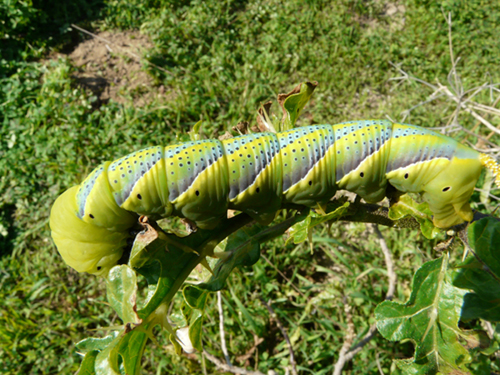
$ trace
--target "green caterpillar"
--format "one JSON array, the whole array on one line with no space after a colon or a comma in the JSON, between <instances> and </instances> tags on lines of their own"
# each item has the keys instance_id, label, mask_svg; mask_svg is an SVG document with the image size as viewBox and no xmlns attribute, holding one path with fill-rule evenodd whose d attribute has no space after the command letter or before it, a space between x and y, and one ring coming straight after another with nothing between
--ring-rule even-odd
<instances>
[{"instance_id":1,"label":"green caterpillar","mask_svg":"<svg viewBox=\"0 0 500 375\"><path fill-rule=\"evenodd\" d=\"M499 167L494 160L447 137L417 126L393 123L383 120L349 122L336 125L322 125L297 128L279 133L258 133L222 140L203 140L183 143L164 147L158 146L137 151L113 162L105 162L93 171L80 185L70 188L57 199L51 210L50 225L54 241L65 262L78 271L104 275L120 259L130 237L129 230L136 224L138 215L160 218L174 216L186 218L201 228L212 228L225 216L228 209L242 211L261 223L269 224L283 204L295 204L311 207L329 201L338 189L352 191L371 203L384 199L388 183L401 192L421 193L434 216L433 221L437 227L446 228L472 219L473 213L468 202L484 165L497 175L496 183L500 186Z\"/></svg>"}]
</instances>

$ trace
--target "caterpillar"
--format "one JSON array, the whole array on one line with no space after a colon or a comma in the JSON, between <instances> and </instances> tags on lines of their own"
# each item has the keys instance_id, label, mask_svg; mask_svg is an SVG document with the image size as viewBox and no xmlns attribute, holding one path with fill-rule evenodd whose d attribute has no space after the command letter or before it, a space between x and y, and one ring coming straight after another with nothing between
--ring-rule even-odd
<instances>
[{"instance_id":1,"label":"caterpillar","mask_svg":"<svg viewBox=\"0 0 500 375\"><path fill-rule=\"evenodd\" d=\"M496 183L500 186L500 167L493 159L461 144L451 138L417 126L395 123L385 120L364 120L338 124L301 127L278 133L258 133L240 136L221 141L211 139L187 142L164 147L156 146L137 151L112 162L105 162L91 172L81 184L72 187L57 198L51 210L50 219L51 234L58 250L66 263L78 271L105 275L120 259L130 237L129 230L136 224L138 215L146 215L152 218L176 216L188 219L201 228L213 228L225 216L228 208L246 213L258 222L268 225L285 203L311 207L329 201L339 188L354 192L371 204L384 198L389 184L401 192L420 193L432 212L434 225L443 229L467 221L471 221L473 216L469 201L482 168L487 167L496 174Z\"/></svg>"}]
</instances>

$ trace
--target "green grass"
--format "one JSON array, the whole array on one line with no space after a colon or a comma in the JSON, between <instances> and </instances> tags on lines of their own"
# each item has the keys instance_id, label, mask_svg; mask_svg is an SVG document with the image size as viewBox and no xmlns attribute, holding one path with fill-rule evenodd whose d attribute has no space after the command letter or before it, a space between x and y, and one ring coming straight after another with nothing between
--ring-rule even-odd
<instances>
[{"instance_id":1,"label":"green grass","mask_svg":"<svg viewBox=\"0 0 500 375\"><path fill-rule=\"evenodd\" d=\"M54 5L49 2L13 2L1 0L0 17L9 15L9 22L0 25L2 39L0 97L0 296L0 368L6 373L75 373L80 361L73 344L86 337L105 333L94 328L120 323L105 302L104 286L93 277L77 274L62 263L49 237L48 218L51 203L66 188L81 181L98 164L152 144L168 144L202 117L206 136L214 137L243 120L254 121L256 108L263 102L307 79L321 82L300 121L300 125L337 122L366 118L401 118L401 112L426 99L430 92L418 84L403 84L396 89L388 79L397 75L389 62L400 64L407 71L430 82L445 81L450 68L447 26L441 12L452 12L455 54L462 57L458 67L465 87L471 87L489 80L500 83L500 47L496 27L500 22L500 11L488 1L405 2L405 14L385 15L387 2L243 1L95 1L65 2L52 17ZM312 254L308 245L291 246L280 239L263 247L263 253L303 294L299 294L274 268L261 259L255 266L233 272L224 293L226 339L233 364L244 366L235 358L250 352L247 364L265 373L270 369L281 370L289 363L288 349L278 328L260 299L273 300L273 307L291 337L299 370L303 373L331 373L345 335L344 296L352 307L356 334L362 336L373 321L373 308L384 299L387 286L384 262L375 239L363 225L336 223L329 234L325 227L316 233L315 250ZM171 71L171 75L150 67L151 75L170 92L169 102L154 102L142 108L110 102L98 107L96 98L79 87L71 76L75 68L66 60L35 62L52 50L68 50L80 39L68 26L74 22L84 26L111 30L137 28L151 37L155 47L148 54L148 60ZM398 278L397 299L405 301L409 295L411 275L426 260L431 259L434 244L409 231L383 230L396 261ZM377 337L345 368L352 373L377 373L377 359L388 374L392 359L412 356L411 344L394 344ZM175 355L160 336L161 347L151 344L146 356L144 373L202 373L201 361ZM442 100L415 110L407 121L422 126L441 126L452 112ZM204 328L205 349L221 358L216 296L211 298ZM469 115L460 116L461 125L471 128L475 122ZM265 339L254 351L254 334ZM208 374L216 371L208 361ZM500 144L500 137L494 135L492 141Z\"/></svg>"}]
</instances>

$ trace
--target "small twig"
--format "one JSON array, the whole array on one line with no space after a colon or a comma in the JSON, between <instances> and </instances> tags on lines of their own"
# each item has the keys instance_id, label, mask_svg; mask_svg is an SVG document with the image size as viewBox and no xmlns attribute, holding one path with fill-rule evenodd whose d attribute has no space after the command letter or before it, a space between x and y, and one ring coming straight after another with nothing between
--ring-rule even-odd
<instances>
[{"instance_id":1,"label":"small twig","mask_svg":"<svg viewBox=\"0 0 500 375\"><path fill-rule=\"evenodd\" d=\"M344 346L349 346L352 344L352 340L349 335L349 328L342 348L339 354L339 357L334 367L333 375L340 375L345 364L354 358L355 355L360 352L367 343L376 335L377 331L376 324L373 324L365 336L355 345L345 352ZM384 255L387 271L389 284L387 293L385 299L390 301L393 297L396 285L397 277L394 271L394 264L391 253L383 236L376 224L372 224L372 227L379 240L382 251ZM349 321L349 316L346 311L347 317ZM347 341L348 345L345 345Z\"/></svg>"},{"instance_id":2,"label":"small twig","mask_svg":"<svg viewBox=\"0 0 500 375\"><path fill-rule=\"evenodd\" d=\"M202 358L201 363L203 371L203 375L207 375L206 362L206 357L203 352L201 356L201 360Z\"/></svg>"},{"instance_id":3,"label":"small twig","mask_svg":"<svg viewBox=\"0 0 500 375\"><path fill-rule=\"evenodd\" d=\"M292 373L293 375L297 375L296 365L294 357L294 353L293 348L286 331L282 324L277 315L269 304L265 302L263 298L260 298L261 301L268 310L272 318L274 318L276 322L278 327L282 333L288 346L288 348L290 355L290 361Z\"/></svg>"},{"instance_id":4,"label":"small twig","mask_svg":"<svg viewBox=\"0 0 500 375\"><path fill-rule=\"evenodd\" d=\"M232 366L228 352L225 339L224 322L224 318L222 302L222 296L221 291L217 291L217 302L219 313L219 323L220 335L222 352L223 352L227 365Z\"/></svg>"},{"instance_id":5,"label":"small twig","mask_svg":"<svg viewBox=\"0 0 500 375\"><path fill-rule=\"evenodd\" d=\"M353 322L351 313L352 307L348 303L347 298L344 296L343 300L344 304L344 312L346 316L347 324L347 331L345 335L344 342L339 353L339 358L334 367L333 375L340 375L344 366L347 361L345 358L347 354L350 350L350 348L356 336L355 331L355 327Z\"/></svg>"},{"instance_id":6,"label":"small twig","mask_svg":"<svg viewBox=\"0 0 500 375\"><path fill-rule=\"evenodd\" d=\"M417 104L406 110L401 113L403 117L402 121L405 121L408 115L415 109L419 107L427 104L445 95L445 94L434 95L438 93L436 92L429 97L429 99L424 101L420 102Z\"/></svg>"},{"instance_id":7,"label":"small twig","mask_svg":"<svg viewBox=\"0 0 500 375\"><path fill-rule=\"evenodd\" d=\"M384 375L384 373L380 363L379 354L377 351L376 356L376 362L378 370L380 375Z\"/></svg>"},{"instance_id":8,"label":"small twig","mask_svg":"<svg viewBox=\"0 0 500 375\"><path fill-rule=\"evenodd\" d=\"M434 91L436 91L440 88L428 82L415 77L411 76L403 70L396 64L390 61L389 60L389 64L393 66L401 75L400 77L390 78L389 77L389 81L393 80L398 81L413 80L426 86L430 88Z\"/></svg>"},{"instance_id":9,"label":"small twig","mask_svg":"<svg viewBox=\"0 0 500 375\"><path fill-rule=\"evenodd\" d=\"M241 363L244 363L250 359L258 349L258 345L260 345L264 340L264 338L258 337L254 332L253 336L254 340L254 345L245 354L237 356L236 360Z\"/></svg>"},{"instance_id":10,"label":"small twig","mask_svg":"<svg viewBox=\"0 0 500 375\"><path fill-rule=\"evenodd\" d=\"M482 193L487 193L489 197L490 198L494 200L500 201L500 198L493 195L487 191L483 189L475 188L474 189L475 191L484 192Z\"/></svg>"},{"instance_id":11,"label":"small twig","mask_svg":"<svg viewBox=\"0 0 500 375\"><path fill-rule=\"evenodd\" d=\"M74 24L71 24L71 28L72 27L86 34L107 44L113 45L124 51L127 54L135 59L140 63L142 64L143 59L138 55L124 48L117 45L117 44L110 41L93 33L78 26ZM172 72L166 69L148 61L147 63L152 66L159 70L171 75L175 75ZM109 49L108 50L112 52L111 48L107 45L105 46Z\"/></svg>"},{"instance_id":12,"label":"small twig","mask_svg":"<svg viewBox=\"0 0 500 375\"><path fill-rule=\"evenodd\" d=\"M490 339L493 339L494 337L495 330L492 325L491 322L483 320L482 319L481 324L485 327L483 327L487 333Z\"/></svg>"},{"instance_id":13,"label":"small twig","mask_svg":"<svg viewBox=\"0 0 500 375\"><path fill-rule=\"evenodd\" d=\"M386 294L386 300L392 300L395 290L397 278L396 274L394 270L394 265L391 253L384 238L377 225L372 225L372 227L377 237L378 237L382 252L383 252L385 260L388 275L388 279L389 283L388 290Z\"/></svg>"},{"instance_id":14,"label":"small twig","mask_svg":"<svg viewBox=\"0 0 500 375\"><path fill-rule=\"evenodd\" d=\"M452 69L450 70L449 77L453 76L455 83L454 81L454 85L449 78L448 81L450 85L454 90L457 94L460 98L463 94L463 88L460 82L460 80L457 74L456 68L456 64L459 59L455 60L453 51L452 34L452 21L451 12L448 13L448 16L445 15L443 10L443 15L448 25L449 52L452 65Z\"/></svg>"},{"instance_id":15,"label":"small twig","mask_svg":"<svg viewBox=\"0 0 500 375\"><path fill-rule=\"evenodd\" d=\"M450 91L449 88L438 83L438 86L439 84L441 90L451 99L456 102L461 109L470 114L484 125L490 129L492 131L498 134L500 134L500 130L495 127L489 122L470 108L471 106L466 103L462 102L460 98L459 98Z\"/></svg>"},{"instance_id":16,"label":"small twig","mask_svg":"<svg viewBox=\"0 0 500 375\"><path fill-rule=\"evenodd\" d=\"M246 370L246 369L234 366L230 366L225 363L224 363L216 357L204 350L203 353L206 358L211 362L220 370L228 372L235 374L246 375L265 375L265 374L259 371Z\"/></svg>"},{"instance_id":17,"label":"small twig","mask_svg":"<svg viewBox=\"0 0 500 375\"><path fill-rule=\"evenodd\" d=\"M464 127L461 127L461 130L481 140L495 149L499 147L487 139L469 130Z\"/></svg>"},{"instance_id":18,"label":"small twig","mask_svg":"<svg viewBox=\"0 0 500 375\"><path fill-rule=\"evenodd\" d=\"M479 114L500 116L500 110L494 108L498 100L491 106L484 105L473 101L474 97L488 88L490 93L491 101L493 101L493 92L499 92L498 84L487 82L481 85L465 90L457 70L457 64L460 59L454 56L452 33L452 18L451 13L445 14L443 10L443 15L448 27L448 35L449 53L451 64L451 68L447 77L448 86L444 86L438 82L434 85L421 79L412 76L399 67L400 66L391 62L390 63L401 75L397 77L390 78L389 81L398 81L394 89L405 81L414 81L430 88L433 92L428 99L417 104L402 113L404 121L411 111L421 106L429 103L444 95L450 101L455 103L455 108L447 125L457 125L460 112L465 111L471 115L481 124L487 127L491 132L486 139L487 140L494 134L500 134L500 130ZM472 134L485 142L485 139L476 134ZM472 130L476 130L477 126ZM461 128L466 131L464 127ZM471 132L467 131L470 135Z\"/></svg>"}]
</instances>

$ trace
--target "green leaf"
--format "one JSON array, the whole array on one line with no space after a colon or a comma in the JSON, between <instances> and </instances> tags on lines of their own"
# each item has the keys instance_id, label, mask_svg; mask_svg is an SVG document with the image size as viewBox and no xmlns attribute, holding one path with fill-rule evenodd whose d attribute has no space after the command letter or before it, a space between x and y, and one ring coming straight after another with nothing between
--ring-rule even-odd
<instances>
[{"instance_id":1,"label":"green leaf","mask_svg":"<svg viewBox=\"0 0 500 375\"><path fill-rule=\"evenodd\" d=\"M144 307L137 312L139 316L144 319L155 311L169 293L172 294L177 284L180 286L183 282L176 281L180 273L184 271L189 264L199 258L195 253L188 253L170 244L168 246L164 240L158 239L148 246L146 251L141 251L140 261L141 267L137 271L144 276L148 282L152 287ZM147 251L151 248L150 259L146 258ZM139 260L139 257L134 260Z\"/></svg>"},{"instance_id":2,"label":"green leaf","mask_svg":"<svg viewBox=\"0 0 500 375\"><path fill-rule=\"evenodd\" d=\"M121 374L119 358L121 357L125 373L129 375L135 375L140 373L141 366L140 365L143 353L148 337L148 330L151 330L156 323L150 322L125 333L125 331L115 331L113 334L101 339L91 338L82 341L77 344L77 349L82 352L88 352L81 366L80 371L85 370L89 374Z\"/></svg>"},{"instance_id":3,"label":"green leaf","mask_svg":"<svg viewBox=\"0 0 500 375\"><path fill-rule=\"evenodd\" d=\"M100 351L105 349L109 344L115 340L119 333L116 331L109 335L103 338L88 338L83 340L76 344L76 348L78 352L84 353L88 353L94 350Z\"/></svg>"},{"instance_id":4,"label":"green leaf","mask_svg":"<svg viewBox=\"0 0 500 375\"><path fill-rule=\"evenodd\" d=\"M465 291L454 287L451 283L450 272L447 271L448 255L426 263L416 272L412 284L412 291L409 301L404 304L388 301L383 302L375 310L378 331L386 338L391 341L410 340L415 344L415 353L414 358L396 361L397 366L407 373L416 374L435 374L439 372L445 374L469 374L467 365L471 363L472 359L468 349L484 346L486 338L483 333L474 331L464 331L458 328L458 324Z\"/></svg>"},{"instance_id":5,"label":"green leaf","mask_svg":"<svg viewBox=\"0 0 500 375\"><path fill-rule=\"evenodd\" d=\"M166 251L166 245L165 241L159 240L158 235L152 227L146 226L147 230L144 230L136 236L131 252L128 263L131 268L138 269L149 263L154 259L157 252ZM155 277L147 282L156 283L159 276L158 273ZM143 275L148 279L149 275Z\"/></svg>"},{"instance_id":6,"label":"green leaf","mask_svg":"<svg viewBox=\"0 0 500 375\"><path fill-rule=\"evenodd\" d=\"M469 242L475 250L475 254L480 260L484 264L500 279L500 221L497 219L489 217L491 218L484 218L470 225L468 230Z\"/></svg>"},{"instance_id":7,"label":"green leaf","mask_svg":"<svg viewBox=\"0 0 500 375\"><path fill-rule=\"evenodd\" d=\"M280 94L278 97L278 101L283 110L282 126L281 131L292 129L294 126L303 109L310 99L314 91L317 86L317 82L312 83L310 82L305 82L296 87L289 94Z\"/></svg>"},{"instance_id":8,"label":"green leaf","mask_svg":"<svg viewBox=\"0 0 500 375\"><path fill-rule=\"evenodd\" d=\"M191 308L195 309L204 310L206 301L208 295L207 291L203 290L191 285L187 285L183 290L183 294L185 301Z\"/></svg>"},{"instance_id":9,"label":"green leaf","mask_svg":"<svg viewBox=\"0 0 500 375\"><path fill-rule=\"evenodd\" d=\"M289 231L290 236L287 241L293 240L293 244L298 244L304 242L308 237L310 232L311 224L311 217L312 211L310 211L310 214L302 221L292 226Z\"/></svg>"},{"instance_id":10,"label":"green leaf","mask_svg":"<svg viewBox=\"0 0 500 375\"><path fill-rule=\"evenodd\" d=\"M199 120L188 133L191 141L196 141L202 139L201 134L201 128L202 120Z\"/></svg>"},{"instance_id":11,"label":"green leaf","mask_svg":"<svg viewBox=\"0 0 500 375\"><path fill-rule=\"evenodd\" d=\"M420 225L422 233L426 238L431 239L435 238L443 231L440 229L435 227L432 221L432 214L428 208L427 203L416 203L407 193L399 198L399 201L392 205L389 210L389 218L393 220L399 220L406 216L412 216L417 220Z\"/></svg>"},{"instance_id":12,"label":"green leaf","mask_svg":"<svg viewBox=\"0 0 500 375\"><path fill-rule=\"evenodd\" d=\"M121 375L118 364L118 347L123 336L119 335L112 341L108 345L108 346L101 351L99 353L96 357L95 364L96 375Z\"/></svg>"},{"instance_id":13,"label":"green leaf","mask_svg":"<svg viewBox=\"0 0 500 375\"><path fill-rule=\"evenodd\" d=\"M92 350L86 354L80 366L78 373L80 375L94 375L96 374L95 369L95 361L97 356L99 352L98 350Z\"/></svg>"},{"instance_id":14,"label":"green leaf","mask_svg":"<svg viewBox=\"0 0 500 375\"><path fill-rule=\"evenodd\" d=\"M114 309L125 324L130 323L139 324L141 321L136 312L137 277L134 271L127 265L120 265L112 268L108 276L106 283L108 301L113 309Z\"/></svg>"},{"instance_id":15,"label":"green leaf","mask_svg":"<svg viewBox=\"0 0 500 375\"><path fill-rule=\"evenodd\" d=\"M147 340L148 340L148 335L147 331L151 328L152 330L153 322L140 327L141 329L136 328L123 336L119 344L118 351L119 354L122 358L126 375L136 375L140 374L141 365L141 361Z\"/></svg>"},{"instance_id":16,"label":"green leaf","mask_svg":"<svg viewBox=\"0 0 500 375\"><path fill-rule=\"evenodd\" d=\"M462 319L468 320L480 318L490 321L500 322L500 222L493 218L484 218L470 225L468 229L469 244L474 250L474 256L469 256L464 263L459 265L453 275L453 283L456 287L473 291L465 295L462 310Z\"/></svg>"},{"instance_id":17,"label":"green leaf","mask_svg":"<svg viewBox=\"0 0 500 375\"><path fill-rule=\"evenodd\" d=\"M173 344L176 354L179 355L182 353L182 347L179 343L176 336L173 334L169 334L169 341Z\"/></svg>"},{"instance_id":18,"label":"green leaf","mask_svg":"<svg viewBox=\"0 0 500 375\"><path fill-rule=\"evenodd\" d=\"M241 214L223 221L214 230L204 230L199 228L196 232L182 238L172 235L168 235L158 229L154 228L154 223L136 237L129 264L147 279L149 286L148 299L145 306L137 314L144 320L151 314L163 303L170 301L194 268L209 255L213 254L213 249L220 241L252 220L248 215ZM246 257L244 261L249 261Z\"/></svg>"},{"instance_id":19,"label":"green leaf","mask_svg":"<svg viewBox=\"0 0 500 375\"><path fill-rule=\"evenodd\" d=\"M238 266L244 265L248 266L253 264L259 259L260 253L260 244L249 234L249 230L245 228L238 231L232 234L226 239L219 244L218 248L224 252L221 256L221 258L214 268L214 273L210 280L205 283L199 284L199 287L211 291L216 291L222 289L224 286L225 281L234 268ZM263 230L261 226L253 226L262 230Z\"/></svg>"},{"instance_id":20,"label":"green leaf","mask_svg":"<svg viewBox=\"0 0 500 375\"><path fill-rule=\"evenodd\" d=\"M193 347L199 351L202 351L202 323L208 292L197 287L188 285L183 289L184 303L184 307L182 311L188 323L189 331L189 338Z\"/></svg>"},{"instance_id":21,"label":"green leaf","mask_svg":"<svg viewBox=\"0 0 500 375\"><path fill-rule=\"evenodd\" d=\"M192 318L189 325L189 337L191 341L193 347L200 352L204 351L203 350L202 343L202 329L203 315L200 311L196 314L193 314Z\"/></svg>"},{"instance_id":22,"label":"green leaf","mask_svg":"<svg viewBox=\"0 0 500 375\"><path fill-rule=\"evenodd\" d=\"M293 239L293 244L299 244L307 239L312 228L318 225L327 221L335 220L341 218L347 211L350 204L349 202L345 202L344 204L338 207L331 212L324 214L316 212L311 210L306 218L302 221L292 226L289 231L290 235L290 239Z\"/></svg>"}]
</instances>

